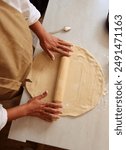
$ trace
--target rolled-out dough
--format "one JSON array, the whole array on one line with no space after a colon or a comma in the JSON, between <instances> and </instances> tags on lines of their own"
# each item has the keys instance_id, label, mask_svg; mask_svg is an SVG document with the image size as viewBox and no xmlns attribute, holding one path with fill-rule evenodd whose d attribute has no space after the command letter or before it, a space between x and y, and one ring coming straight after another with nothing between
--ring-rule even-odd
<instances>
[{"instance_id":1,"label":"rolled-out dough","mask_svg":"<svg viewBox=\"0 0 126 150\"><path fill-rule=\"evenodd\" d=\"M32 69L29 76L32 83L28 82L26 83L26 87L31 96L33 97L38 95L46 90L48 90L48 96L43 100L47 102L52 101L56 102L58 101L62 101L63 107L63 116L78 116L94 108L97 104L101 97L104 93L104 79L102 70L100 66L91 54L86 50L77 46L72 46L73 53L71 57L62 57L58 55L56 57L55 61L50 60L50 59L45 52L40 53L34 58Z\"/></svg>"}]
</instances>

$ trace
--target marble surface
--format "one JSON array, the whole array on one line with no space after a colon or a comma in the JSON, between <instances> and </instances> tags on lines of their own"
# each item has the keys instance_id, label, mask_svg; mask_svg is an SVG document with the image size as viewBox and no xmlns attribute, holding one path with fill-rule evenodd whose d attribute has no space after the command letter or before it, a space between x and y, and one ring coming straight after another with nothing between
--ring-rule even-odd
<instances>
[{"instance_id":1,"label":"marble surface","mask_svg":"<svg viewBox=\"0 0 126 150\"><path fill-rule=\"evenodd\" d=\"M108 0L50 0L48 6L45 16L43 24L48 32L57 32L53 35L80 46L90 51L99 62L102 66L105 77L106 83L106 95L102 97L99 103L96 108L89 112L84 115L75 118L69 117L63 117L57 121L52 123L48 123L37 118L29 117L22 118L17 120L13 121L9 135L9 138L25 142L27 140L63 148L73 150L108 150L108 143L109 139L108 130L108 84L108 52L109 54L108 33L105 24L108 11ZM29 98L29 96L26 91L24 91L21 103L25 103ZM68 32L63 32L62 30L64 26L70 26L72 29ZM40 52L41 48L37 42L36 49L36 53Z\"/></svg>"}]
</instances>

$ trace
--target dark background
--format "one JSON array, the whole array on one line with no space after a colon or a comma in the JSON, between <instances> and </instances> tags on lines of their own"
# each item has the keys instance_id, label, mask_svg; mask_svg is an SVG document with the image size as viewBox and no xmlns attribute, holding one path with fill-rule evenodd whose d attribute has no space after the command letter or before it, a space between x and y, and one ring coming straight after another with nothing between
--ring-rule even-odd
<instances>
[{"instance_id":1,"label":"dark background","mask_svg":"<svg viewBox=\"0 0 126 150\"><path fill-rule=\"evenodd\" d=\"M30 0L31 3L38 9L41 14L41 16L43 16L47 7L48 3L49 0Z\"/></svg>"}]
</instances>

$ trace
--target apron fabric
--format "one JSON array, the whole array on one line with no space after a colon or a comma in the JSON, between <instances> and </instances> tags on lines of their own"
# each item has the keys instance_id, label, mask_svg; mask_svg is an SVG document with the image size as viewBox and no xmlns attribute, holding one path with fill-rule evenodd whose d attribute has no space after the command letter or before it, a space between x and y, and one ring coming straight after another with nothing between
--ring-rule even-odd
<instances>
[{"instance_id":1,"label":"apron fabric","mask_svg":"<svg viewBox=\"0 0 126 150\"><path fill-rule=\"evenodd\" d=\"M22 85L24 84L31 67L33 50L32 49L32 38L31 33L29 27L22 14L19 12L14 8L10 6L6 3L2 1L0 1L0 103L2 103L2 101L9 100L7 101L19 99L19 95L21 94L22 90Z\"/></svg>"}]
</instances>

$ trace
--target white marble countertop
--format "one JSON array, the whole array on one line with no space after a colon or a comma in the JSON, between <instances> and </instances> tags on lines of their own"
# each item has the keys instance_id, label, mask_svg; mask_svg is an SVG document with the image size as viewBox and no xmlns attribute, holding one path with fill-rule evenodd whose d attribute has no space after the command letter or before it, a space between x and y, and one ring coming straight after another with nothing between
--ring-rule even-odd
<instances>
[{"instance_id":1,"label":"white marble countertop","mask_svg":"<svg viewBox=\"0 0 126 150\"><path fill-rule=\"evenodd\" d=\"M72 150L108 150L108 143L109 139L108 134L108 92L100 101L96 108L82 116L74 118L70 117L63 117L57 121L52 123L48 123L37 118L29 117L22 118L17 120L13 121L9 135L9 138L25 142L27 140L54 146ZM108 91L108 52L109 48L108 39L108 33L105 24L106 19L108 11L108 0L50 0L48 6L45 16L43 24L48 32L53 32L57 31L61 29L65 26L70 26L72 29L68 32L59 32L54 35L65 40L80 46L90 51L94 56L98 60L102 67L105 75L106 85ZM25 90L22 97L22 104L29 99L29 96ZM38 43L36 46L36 52L39 52L41 50Z\"/></svg>"}]
</instances>

